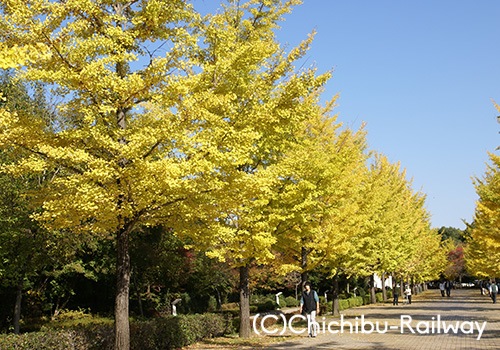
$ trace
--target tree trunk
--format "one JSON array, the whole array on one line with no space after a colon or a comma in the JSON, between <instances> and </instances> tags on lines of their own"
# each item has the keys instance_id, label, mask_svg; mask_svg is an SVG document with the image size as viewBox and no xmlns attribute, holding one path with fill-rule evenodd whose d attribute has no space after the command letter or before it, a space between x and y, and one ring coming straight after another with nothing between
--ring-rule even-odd
<instances>
[{"instance_id":1,"label":"tree trunk","mask_svg":"<svg viewBox=\"0 0 500 350\"><path fill-rule=\"evenodd\" d=\"M141 317L144 317L143 307L142 302L142 300L138 285L137 284L137 277L134 269L132 273L133 279L133 284L136 296L138 300L139 313Z\"/></svg>"},{"instance_id":2,"label":"tree trunk","mask_svg":"<svg viewBox=\"0 0 500 350\"><path fill-rule=\"evenodd\" d=\"M382 284L382 290L383 300L384 302L387 301L387 294L385 284L385 280L386 280L385 276L386 276L385 272L383 273L382 274L382 278L381 276Z\"/></svg>"},{"instance_id":3,"label":"tree trunk","mask_svg":"<svg viewBox=\"0 0 500 350\"><path fill-rule=\"evenodd\" d=\"M119 214L118 219L119 225L124 225L118 227L116 242L117 255L116 274L115 316L115 350L130 350L129 304L130 270L129 234L134 224L127 220ZM124 106L119 106L116 111L117 127L124 131L127 127L127 115L128 109ZM116 62L116 74L123 79L126 75L126 65L123 61ZM128 5L122 4L116 4L115 9L116 16L120 18L123 12ZM121 211L125 196L121 194L118 199L117 207ZM128 160L124 157L120 159L118 164L120 168L125 168ZM124 136L119 136L118 142L124 146L128 143ZM118 21L116 25L124 29L125 23ZM118 178L117 183L119 188L125 185Z\"/></svg>"},{"instance_id":4,"label":"tree trunk","mask_svg":"<svg viewBox=\"0 0 500 350\"><path fill-rule=\"evenodd\" d=\"M24 276L21 276L18 281L18 283L16 287L16 300L14 310L14 332L16 335L19 334L20 330L20 322L21 308L22 296L23 286Z\"/></svg>"},{"instance_id":5,"label":"tree trunk","mask_svg":"<svg viewBox=\"0 0 500 350\"><path fill-rule=\"evenodd\" d=\"M404 284L403 275L401 275L400 286L400 296L403 297L404 295Z\"/></svg>"},{"instance_id":6,"label":"tree trunk","mask_svg":"<svg viewBox=\"0 0 500 350\"><path fill-rule=\"evenodd\" d=\"M376 302L375 287L375 283L374 274L371 274L370 277L370 290L371 300L371 304L375 304Z\"/></svg>"},{"instance_id":7,"label":"tree trunk","mask_svg":"<svg viewBox=\"0 0 500 350\"><path fill-rule=\"evenodd\" d=\"M301 266L302 270L301 275L301 288L302 286L301 293L304 289L304 286L307 281L308 276L307 265L307 261L308 253L306 248L304 247L302 247L301 252Z\"/></svg>"},{"instance_id":8,"label":"tree trunk","mask_svg":"<svg viewBox=\"0 0 500 350\"><path fill-rule=\"evenodd\" d=\"M70 293L63 302L62 305L59 305L59 297L54 310L53 317L57 317L60 313L66 306L70 299L71 295Z\"/></svg>"},{"instance_id":9,"label":"tree trunk","mask_svg":"<svg viewBox=\"0 0 500 350\"><path fill-rule=\"evenodd\" d=\"M216 304L216 310L222 312L222 301L220 293L217 287L213 288L215 289L217 295Z\"/></svg>"},{"instance_id":10,"label":"tree trunk","mask_svg":"<svg viewBox=\"0 0 500 350\"><path fill-rule=\"evenodd\" d=\"M346 291L348 295L350 292L350 284L351 283L347 282L347 286Z\"/></svg>"},{"instance_id":11,"label":"tree trunk","mask_svg":"<svg viewBox=\"0 0 500 350\"><path fill-rule=\"evenodd\" d=\"M240 267L240 281L239 285L240 301L240 323L239 336L243 338L247 338L251 336L250 317L250 304L249 281L249 269L248 264L244 266Z\"/></svg>"},{"instance_id":12,"label":"tree trunk","mask_svg":"<svg viewBox=\"0 0 500 350\"><path fill-rule=\"evenodd\" d=\"M338 271L337 271L333 279L333 291L332 310L333 316L340 315L339 304L339 296L340 292L339 287L339 280Z\"/></svg>"},{"instance_id":13,"label":"tree trunk","mask_svg":"<svg viewBox=\"0 0 500 350\"><path fill-rule=\"evenodd\" d=\"M130 276L129 234L129 229L126 224L124 227L119 229L117 233L116 250L117 248L116 285L115 308L115 350L130 350L129 310L129 298Z\"/></svg>"}]
</instances>

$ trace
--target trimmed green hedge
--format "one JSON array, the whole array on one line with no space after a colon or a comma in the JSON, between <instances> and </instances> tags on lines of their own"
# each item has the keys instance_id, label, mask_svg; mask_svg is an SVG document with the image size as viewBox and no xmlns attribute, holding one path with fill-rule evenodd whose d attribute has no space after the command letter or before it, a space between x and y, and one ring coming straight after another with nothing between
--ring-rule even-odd
<instances>
[{"instance_id":1,"label":"trimmed green hedge","mask_svg":"<svg viewBox=\"0 0 500 350\"><path fill-rule=\"evenodd\" d=\"M340 299L339 302L339 310L342 311L349 308L356 307L364 305L367 305L371 303L371 298L369 294L366 295L348 298L346 299ZM375 297L377 302L383 302L383 296L381 292L380 293L376 293ZM392 291L388 290L387 293L387 299L392 298ZM328 309L331 310L331 307Z\"/></svg>"},{"instance_id":2,"label":"trimmed green hedge","mask_svg":"<svg viewBox=\"0 0 500 350\"><path fill-rule=\"evenodd\" d=\"M285 298L287 307L294 307L299 306L299 301L297 300L292 296L289 296Z\"/></svg>"},{"instance_id":3,"label":"trimmed green hedge","mask_svg":"<svg viewBox=\"0 0 500 350\"><path fill-rule=\"evenodd\" d=\"M342 311L349 308L349 299L340 299L339 302L339 310Z\"/></svg>"},{"instance_id":4,"label":"trimmed green hedge","mask_svg":"<svg viewBox=\"0 0 500 350\"><path fill-rule=\"evenodd\" d=\"M175 317L171 316L152 320L131 322L130 326L131 338L131 350L137 350L174 349L189 345L205 338L213 337L234 332L232 324L221 315L213 314L197 314L193 315L180 315ZM112 350L114 345L114 325L107 323L92 323L84 325L76 325L74 329L54 330L50 329L19 335L0 335L0 349L25 350L39 349L44 350L65 350L69 349L80 350Z\"/></svg>"},{"instance_id":5,"label":"trimmed green hedge","mask_svg":"<svg viewBox=\"0 0 500 350\"><path fill-rule=\"evenodd\" d=\"M85 350L90 349L84 335L80 332L72 330L64 330L60 331L51 330L46 331L27 333L19 335L10 334L6 335L0 335L0 349L5 350L22 350L26 349L55 350L68 350L66 349Z\"/></svg>"}]
</instances>

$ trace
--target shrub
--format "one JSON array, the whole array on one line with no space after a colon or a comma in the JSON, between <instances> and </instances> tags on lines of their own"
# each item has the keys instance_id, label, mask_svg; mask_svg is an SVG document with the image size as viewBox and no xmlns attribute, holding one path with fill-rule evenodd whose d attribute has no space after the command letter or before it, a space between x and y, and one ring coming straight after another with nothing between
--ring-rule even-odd
<instances>
[{"instance_id":1,"label":"shrub","mask_svg":"<svg viewBox=\"0 0 500 350\"><path fill-rule=\"evenodd\" d=\"M375 297L377 303L382 302L383 300L383 296L381 292L377 293L375 295L376 299Z\"/></svg>"},{"instance_id":2,"label":"shrub","mask_svg":"<svg viewBox=\"0 0 500 350\"><path fill-rule=\"evenodd\" d=\"M239 308L239 304L235 302L231 303L228 303L224 304L221 306L223 311L232 309L236 309Z\"/></svg>"},{"instance_id":3,"label":"shrub","mask_svg":"<svg viewBox=\"0 0 500 350\"><path fill-rule=\"evenodd\" d=\"M235 308L227 309L223 310L223 314L230 314L233 318L235 317L239 317L239 313L240 313L239 307L237 307ZM250 313L255 313L259 312L258 307L257 305L250 305Z\"/></svg>"},{"instance_id":4,"label":"shrub","mask_svg":"<svg viewBox=\"0 0 500 350\"><path fill-rule=\"evenodd\" d=\"M46 331L26 333L19 335L10 334L0 336L0 349L17 349L21 350L36 349L59 350L67 350L68 348L78 350L89 349L86 345L85 338L78 332L70 330L58 331L49 330L51 331Z\"/></svg>"},{"instance_id":5,"label":"shrub","mask_svg":"<svg viewBox=\"0 0 500 350\"><path fill-rule=\"evenodd\" d=\"M131 350L172 349L186 346L205 338L212 337L234 332L231 320L227 320L220 314L196 314L190 315L169 316L152 320L131 322L130 326L131 336ZM114 345L114 326L110 323L80 324L73 329L59 330L50 329L39 332L27 333L20 335L0 335L0 349L10 349L23 350L27 349L64 350L70 349L81 350L112 350Z\"/></svg>"},{"instance_id":6,"label":"shrub","mask_svg":"<svg viewBox=\"0 0 500 350\"><path fill-rule=\"evenodd\" d=\"M339 310L342 311L349 308L349 301L346 299L340 299L339 302Z\"/></svg>"},{"instance_id":7,"label":"shrub","mask_svg":"<svg viewBox=\"0 0 500 350\"><path fill-rule=\"evenodd\" d=\"M393 297L392 292L392 290L387 290L386 294L387 292L387 298L390 299Z\"/></svg>"},{"instance_id":8,"label":"shrub","mask_svg":"<svg viewBox=\"0 0 500 350\"><path fill-rule=\"evenodd\" d=\"M294 298L295 297L289 296L285 298L286 302L286 305L289 307L294 307L299 306L299 301Z\"/></svg>"},{"instance_id":9,"label":"shrub","mask_svg":"<svg viewBox=\"0 0 500 350\"><path fill-rule=\"evenodd\" d=\"M231 309L227 309L223 310L223 314L228 314L232 316L233 317L238 317L239 315L239 308L233 308Z\"/></svg>"},{"instance_id":10,"label":"shrub","mask_svg":"<svg viewBox=\"0 0 500 350\"><path fill-rule=\"evenodd\" d=\"M287 307L288 305L286 298L282 295L280 295L279 298L279 306L280 308Z\"/></svg>"},{"instance_id":11,"label":"shrub","mask_svg":"<svg viewBox=\"0 0 500 350\"><path fill-rule=\"evenodd\" d=\"M257 307L257 311L259 312L270 311L275 310L276 306L276 303L273 301L268 299L263 302L256 305Z\"/></svg>"},{"instance_id":12,"label":"shrub","mask_svg":"<svg viewBox=\"0 0 500 350\"><path fill-rule=\"evenodd\" d=\"M210 296L209 299L207 309L208 312L213 312L217 311L217 301L215 297L214 296Z\"/></svg>"},{"instance_id":13,"label":"shrub","mask_svg":"<svg viewBox=\"0 0 500 350\"><path fill-rule=\"evenodd\" d=\"M347 299L349 307L357 307L363 305L363 298L359 296L357 297Z\"/></svg>"}]
</instances>

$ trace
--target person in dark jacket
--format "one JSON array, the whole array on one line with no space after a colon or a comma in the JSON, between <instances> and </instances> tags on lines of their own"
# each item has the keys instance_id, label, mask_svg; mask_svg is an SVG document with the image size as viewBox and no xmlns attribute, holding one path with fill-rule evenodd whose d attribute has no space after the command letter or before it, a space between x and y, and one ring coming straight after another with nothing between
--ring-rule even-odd
<instances>
[{"instance_id":1,"label":"person in dark jacket","mask_svg":"<svg viewBox=\"0 0 500 350\"><path fill-rule=\"evenodd\" d=\"M451 294L452 283L448 280L445 285L446 293L446 294L449 298Z\"/></svg>"},{"instance_id":2,"label":"person in dark jacket","mask_svg":"<svg viewBox=\"0 0 500 350\"><path fill-rule=\"evenodd\" d=\"M396 305L398 305L399 291L399 286L395 285L393 289L393 306Z\"/></svg>"},{"instance_id":3,"label":"person in dark jacket","mask_svg":"<svg viewBox=\"0 0 500 350\"><path fill-rule=\"evenodd\" d=\"M308 325L308 329L309 337L315 337L317 332L316 331L319 326L315 319L316 316L319 315L319 298L316 291L311 289L311 284L307 281L304 286L305 289L302 294L300 301L300 313L305 313L307 318Z\"/></svg>"}]
</instances>

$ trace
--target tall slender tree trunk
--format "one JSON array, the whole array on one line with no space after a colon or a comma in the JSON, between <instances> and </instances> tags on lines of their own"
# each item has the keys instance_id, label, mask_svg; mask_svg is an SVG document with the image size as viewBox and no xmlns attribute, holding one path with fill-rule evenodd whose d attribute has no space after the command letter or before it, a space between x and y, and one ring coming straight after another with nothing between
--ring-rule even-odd
<instances>
[{"instance_id":1,"label":"tall slender tree trunk","mask_svg":"<svg viewBox=\"0 0 500 350\"><path fill-rule=\"evenodd\" d=\"M129 228L126 224L124 227L119 229L117 233L116 249L117 249L116 283L115 310L114 309L115 321L115 350L129 350L130 348L129 310L129 298L130 276L129 234Z\"/></svg>"},{"instance_id":2,"label":"tall slender tree trunk","mask_svg":"<svg viewBox=\"0 0 500 350\"><path fill-rule=\"evenodd\" d=\"M394 296L394 292L397 286L397 282L395 278L395 274L393 273L391 273L391 282L392 282L391 286L393 293Z\"/></svg>"},{"instance_id":3,"label":"tall slender tree trunk","mask_svg":"<svg viewBox=\"0 0 500 350\"><path fill-rule=\"evenodd\" d=\"M404 297L404 284L403 275L401 275L400 284L400 296L403 297Z\"/></svg>"},{"instance_id":4,"label":"tall slender tree trunk","mask_svg":"<svg viewBox=\"0 0 500 350\"><path fill-rule=\"evenodd\" d=\"M222 312L222 302L221 295L217 287L213 288L215 289L217 295L216 304L216 310Z\"/></svg>"},{"instance_id":5,"label":"tall slender tree trunk","mask_svg":"<svg viewBox=\"0 0 500 350\"><path fill-rule=\"evenodd\" d=\"M301 293L304 289L304 286L307 281L308 277L307 265L308 251L305 247L302 247L301 252L301 266L302 270L301 275L301 287L302 285Z\"/></svg>"},{"instance_id":6,"label":"tall slender tree trunk","mask_svg":"<svg viewBox=\"0 0 500 350\"><path fill-rule=\"evenodd\" d=\"M144 317L143 307L142 303L142 299L137 282L136 270L134 268L132 272L133 280L133 284L135 293L138 300L139 313L141 317Z\"/></svg>"},{"instance_id":7,"label":"tall slender tree trunk","mask_svg":"<svg viewBox=\"0 0 500 350\"><path fill-rule=\"evenodd\" d=\"M381 277L382 283L382 289L383 301L387 301L387 294L385 284L386 277L386 273L384 272Z\"/></svg>"},{"instance_id":8,"label":"tall slender tree trunk","mask_svg":"<svg viewBox=\"0 0 500 350\"><path fill-rule=\"evenodd\" d=\"M116 278L115 315L115 350L130 350L129 306L130 270L129 235L133 225L130 221L127 221L124 217L118 216L118 223L123 225L118 228L116 243L117 255ZM116 110L117 127L124 131L127 127L127 114L128 110L125 106L121 106ZM123 78L126 76L126 65L122 62L116 62L116 71L117 75ZM115 6L115 12L119 18L125 9L129 5L122 4ZM119 160L119 168L125 168L128 160L124 157ZM122 209L124 198L123 194L118 197L118 209ZM120 136L118 142L124 146L128 143L124 136ZM125 23L118 21L116 25L124 29ZM119 188L125 186L118 178L117 183Z\"/></svg>"},{"instance_id":9,"label":"tall slender tree trunk","mask_svg":"<svg viewBox=\"0 0 500 350\"><path fill-rule=\"evenodd\" d=\"M339 304L339 296L340 292L339 287L339 280L338 271L337 271L333 278L333 293L332 308L332 312L334 316L336 315L340 315Z\"/></svg>"},{"instance_id":10,"label":"tall slender tree trunk","mask_svg":"<svg viewBox=\"0 0 500 350\"><path fill-rule=\"evenodd\" d=\"M375 304L376 302L375 284L374 274L372 273L370 276L370 290L371 300L371 304Z\"/></svg>"},{"instance_id":11,"label":"tall slender tree trunk","mask_svg":"<svg viewBox=\"0 0 500 350\"><path fill-rule=\"evenodd\" d=\"M240 281L239 285L240 303L240 321L239 336L243 338L247 338L251 336L250 317L250 303L249 280L249 265L244 266L240 267Z\"/></svg>"},{"instance_id":12,"label":"tall slender tree trunk","mask_svg":"<svg viewBox=\"0 0 500 350\"><path fill-rule=\"evenodd\" d=\"M19 334L20 330L20 321L21 309L22 295L24 278L24 274L21 274L21 276L18 281L16 288L16 299L14 309L14 332L16 335Z\"/></svg>"}]
</instances>

